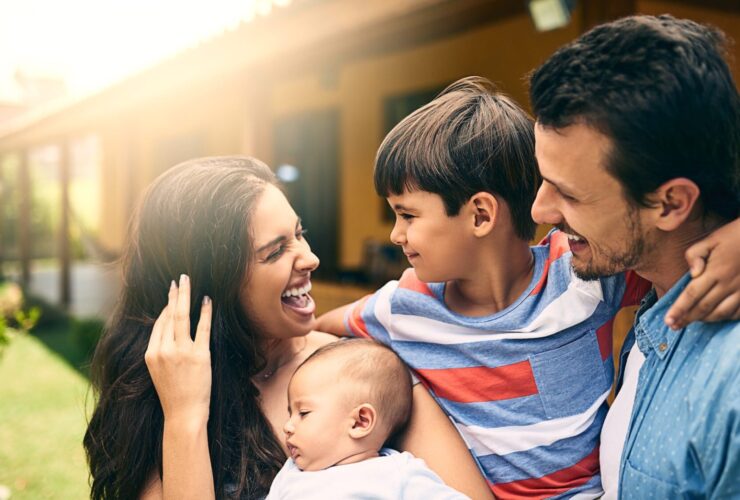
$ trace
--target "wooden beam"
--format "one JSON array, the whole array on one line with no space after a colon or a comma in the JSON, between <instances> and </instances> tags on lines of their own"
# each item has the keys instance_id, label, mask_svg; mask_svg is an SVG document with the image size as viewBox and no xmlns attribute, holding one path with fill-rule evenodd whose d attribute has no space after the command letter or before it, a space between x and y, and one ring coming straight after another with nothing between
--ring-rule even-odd
<instances>
[{"instance_id":1,"label":"wooden beam","mask_svg":"<svg viewBox=\"0 0 740 500\"><path fill-rule=\"evenodd\" d=\"M597 25L604 23L623 17L636 14L636 0L586 0L579 3L582 13L581 32L585 32Z\"/></svg>"},{"instance_id":2,"label":"wooden beam","mask_svg":"<svg viewBox=\"0 0 740 500\"><path fill-rule=\"evenodd\" d=\"M19 198L19 209L18 226L21 272L21 282L25 289L30 285L31 279L31 188L29 159L27 150L22 150L19 156L20 160L18 174Z\"/></svg>"},{"instance_id":3,"label":"wooden beam","mask_svg":"<svg viewBox=\"0 0 740 500\"><path fill-rule=\"evenodd\" d=\"M736 0L668 0L673 3L680 4L702 9L708 9L738 14L740 11L740 3Z\"/></svg>"},{"instance_id":4,"label":"wooden beam","mask_svg":"<svg viewBox=\"0 0 740 500\"><path fill-rule=\"evenodd\" d=\"M4 169L4 161L7 155L0 155L0 281L4 280L4 270L5 246L4 242L5 238L5 222L6 216L7 196L8 190L5 181L6 175Z\"/></svg>"},{"instance_id":5,"label":"wooden beam","mask_svg":"<svg viewBox=\"0 0 740 500\"><path fill-rule=\"evenodd\" d=\"M60 287L59 291L60 295L60 305L66 308L70 307L71 299L71 281L70 276L71 272L70 235L69 218L70 220L69 193L70 169L70 145L68 141L63 141L60 145L60 153L59 172L60 176L61 204L59 231L59 243Z\"/></svg>"}]
</instances>

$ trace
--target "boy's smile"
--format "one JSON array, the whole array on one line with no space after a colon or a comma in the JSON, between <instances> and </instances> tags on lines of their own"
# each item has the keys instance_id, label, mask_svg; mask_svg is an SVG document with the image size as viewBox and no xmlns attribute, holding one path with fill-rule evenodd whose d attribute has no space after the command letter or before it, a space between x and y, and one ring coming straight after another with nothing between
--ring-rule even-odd
<instances>
[{"instance_id":1,"label":"boy's smile","mask_svg":"<svg viewBox=\"0 0 740 500\"><path fill-rule=\"evenodd\" d=\"M465 258L471 239L470 233L465 229L464 206L457 216L447 216L443 200L439 195L423 191L404 191L402 194L388 196L387 200L396 215L396 221L389 237L394 244L401 246L409 262L414 268L419 279L426 282L441 282L460 278L466 275L468 271Z\"/></svg>"}]
</instances>

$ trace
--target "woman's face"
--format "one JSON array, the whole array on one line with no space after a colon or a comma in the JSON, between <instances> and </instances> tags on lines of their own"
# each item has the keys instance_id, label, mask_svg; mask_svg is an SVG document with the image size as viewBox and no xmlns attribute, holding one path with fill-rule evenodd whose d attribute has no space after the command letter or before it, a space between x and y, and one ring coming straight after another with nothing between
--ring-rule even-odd
<instances>
[{"instance_id":1,"label":"woman's face","mask_svg":"<svg viewBox=\"0 0 740 500\"><path fill-rule=\"evenodd\" d=\"M257 202L251 221L254 250L249 277L240 290L240 300L248 315L256 324L262 336L274 339L282 339L304 335L315 328L315 304L309 293L311 287L310 274L319 265L319 259L312 252L304 236L300 220L281 191L272 185L267 185Z\"/></svg>"}]
</instances>

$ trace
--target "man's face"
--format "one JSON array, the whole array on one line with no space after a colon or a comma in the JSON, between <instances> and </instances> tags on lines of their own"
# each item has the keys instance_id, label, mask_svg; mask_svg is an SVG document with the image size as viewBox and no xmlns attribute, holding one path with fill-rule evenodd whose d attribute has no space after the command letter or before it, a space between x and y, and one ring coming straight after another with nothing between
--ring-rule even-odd
<instances>
[{"instance_id":1,"label":"man's face","mask_svg":"<svg viewBox=\"0 0 740 500\"><path fill-rule=\"evenodd\" d=\"M580 123L561 129L544 128L538 123L535 128L536 155L543 181L532 208L532 216L536 222L552 224L568 234L574 271L581 279L593 279L627 270L645 267L651 251L655 245L655 234L644 221L644 210L628 202L620 183L606 171L606 165L612 144L609 138L589 126Z\"/></svg>"}]
</instances>

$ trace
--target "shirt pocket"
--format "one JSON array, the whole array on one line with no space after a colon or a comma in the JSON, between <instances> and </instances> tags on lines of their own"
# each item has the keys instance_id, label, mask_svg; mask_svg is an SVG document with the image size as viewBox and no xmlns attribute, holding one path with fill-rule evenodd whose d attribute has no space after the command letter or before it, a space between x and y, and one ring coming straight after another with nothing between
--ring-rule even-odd
<instances>
[{"instance_id":1,"label":"shirt pocket","mask_svg":"<svg viewBox=\"0 0 740 500\"><path fill-rule=\"evenodd\" d=\"M625 460L622 465L623 469L619 489L619 499L668 499L681 498L682 496L677 485L672 484L644 473L633 466L630 460Z\"/></svg>"},{"instance_id":2,"label":"shirt pocket","mask_svg":"<svg viewBox=\"0 0 740 500\"><path fill-rule=\"evenodd\" d=\"M576 340L558 348L530 356L530 362L544 411L548 419L565 417L582 413L594 404L597 399L610 389L611 384L607 379L596 336L594 330L590 330Z\"/></svg>"}]
</instances>

